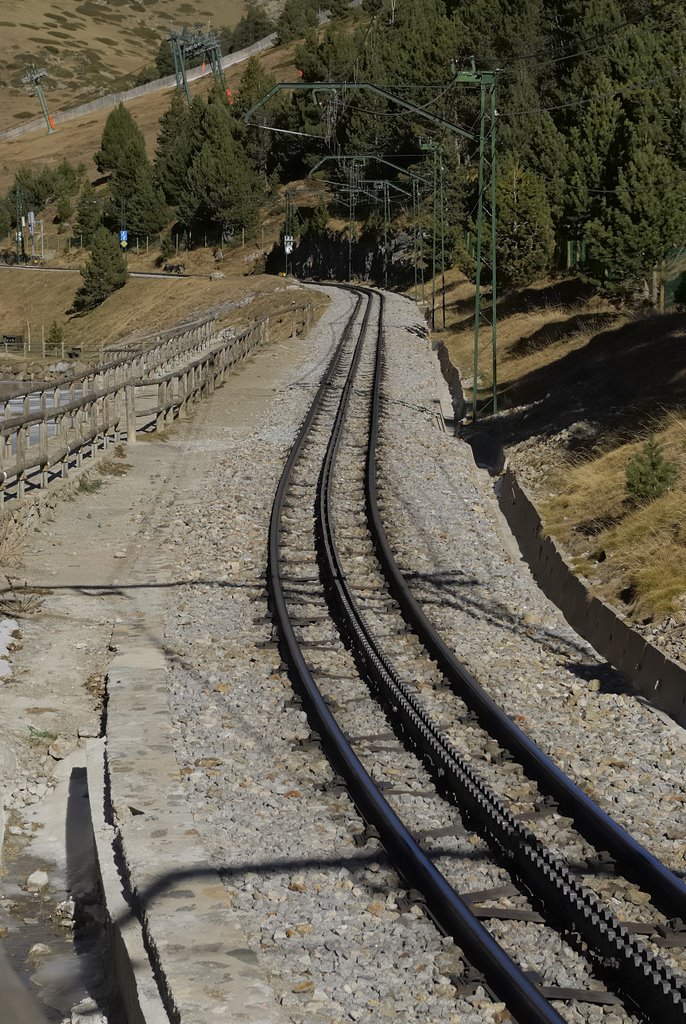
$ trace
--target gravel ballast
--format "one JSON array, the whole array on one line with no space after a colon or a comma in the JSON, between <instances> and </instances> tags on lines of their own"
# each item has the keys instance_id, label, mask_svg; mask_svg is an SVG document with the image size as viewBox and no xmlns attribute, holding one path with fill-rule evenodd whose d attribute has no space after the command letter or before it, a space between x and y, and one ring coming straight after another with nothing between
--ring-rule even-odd
<instances>
[{"instance_id":1,"label":"gravel ballast","mask_svg":"<svg viewBox=\"0 0 686 1024\"><path fill-rule=\"evenodd\" d=\"M176 586L167 610L164 641L169 661L170 708L178 760L197 828L215 866L221 870L240 924L267 973L278 1000L292 1021L393 1020L504 1021L503 1007L481 993L458 1001L449 977L462 969L459 952L415 906L401 910L397 899L406 891L374 840L359 848L353 838L362 825L347 795L341 791L294 695L273 637L265 587L267 535L274 491L290 446L353 299L332 288L330 308L299 351L297 361L275 376L270 399L243 394L241 373L213 398L207 418L174 441L186 466L197 456L202 483L178 484L158 542L173 557ZM682 734L627 692L538 590L509 537L488 479L475 470L468 445L435 429L435 366L412 303L392 295L387 303L385 415L381 456L383 495L389 537L420 598L462 660L519 724L638 839L675 869L683 870L686 845L681 827L685 771ZM594 1019L612 1024L627 1018L600 1007ZM382 731L382 717L367 727L360 721L360 732ZM482 876L465 871L464 887L469 890ZM546 950L537 953L536 969L547 971ZM225 403L233 403L233 416L224 416Z\"/></svg>"}]
</instances>

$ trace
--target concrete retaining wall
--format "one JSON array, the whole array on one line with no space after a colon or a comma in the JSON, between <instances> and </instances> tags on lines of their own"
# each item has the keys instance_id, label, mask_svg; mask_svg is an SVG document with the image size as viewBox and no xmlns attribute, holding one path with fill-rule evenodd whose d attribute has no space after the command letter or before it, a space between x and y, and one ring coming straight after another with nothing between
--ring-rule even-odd
<instances>
[{"instance_id":1,"label":"concrete retaining wall","mask_svg":"<svg viewBox=\"0 0 686 1024\"><path fill-rule=\"evenodd\" d=\"M459 372L452 362L445 344L441 341L432 340L432 348L436 353L442 375L448 386L452 400L454 415L454 422L458 423L464 418L467 410Z\"/></svg>"},{"instance_id":2,"label":"concrete retaining wall","mask_svg":"<svg viewBox=\"0 0 686 1024\"><path fill-rule=\"evenodd\" d=\"M686 726L686 668L668 658L623 621L612 607L590 593L568 564L554 541L542 535L540 516L528 492L518 481L513 471L509 468L500 479L497 490L501 508L537 583L548 597L560 608L567 621L653 705L671 716L681 725Z\"/></svg>"}]
</instances>

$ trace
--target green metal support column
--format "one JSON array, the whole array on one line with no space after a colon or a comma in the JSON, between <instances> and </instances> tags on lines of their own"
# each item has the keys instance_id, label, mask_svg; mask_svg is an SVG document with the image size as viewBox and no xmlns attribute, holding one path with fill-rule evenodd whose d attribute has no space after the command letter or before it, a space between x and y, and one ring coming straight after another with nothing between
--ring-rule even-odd
<instances>
[{"instance_id":1,"label":"green metal support column","mask_svg":"<svg viewBox=\"0 0 686 1024\"><path fill-rule=\"evenodd\" d=\"M474 349L472 395L472 417L475 421L477 417L477 403L479 352L479 341L481 310L481 284L482 250L483 208L484 165L485 135L485 109L486 95L485 84L482 80L480 87L480 118L479 141L479 163L477 221L475 302Z\"/></svg>"},{"instance_id":2,"label":"green metal support column","mask_svg":"<svg viewBox=\"0 0 686 1024\"><path fill-rule=\"evenodd\" d=\"M437 204L438 182L437 159L436 149L434 147L433 152L433 200L432 213L433 217L432 238L432 293L431 322L432 330L435 330L436 285L437 263Z\"/></svg>"},{"instance_id":3,"label":"green metal support column","mask_svg":"<svg viewBox=\"0 0 686 1024\"><path fill-rule=\"evenodd\" d=\"M22 78L22 83L31 86L34 90L34 94L38 99L46 124L49 134L55 133L55 128L53 119L49 112L43 89L41 85L41 79L47 77L48 71L44 68L39 68L33 65Z\"/></svg>"},{"instance_id":4,"label":"green metal support column","mask_svg":"<svg viewBox=\"0 0 686 1024\"><path fill-rule=\"evenodd\" d=\"M498 410L497 387L497 219L496 215L497 207L497 168L496 123L497 118L496 103L496 93L495 82L492 83L490 93L491 101L491 241L492 295L492 403L494 415Z\"/></svg>"},{"instance_id":5,"label":"green metal support column","mask_svg":"<svg viewBox=\"0 0 686 1024\"><path fill-rule=\"evenodd\" d=\"M413 211L413 254L414 276L414 292L415 302L418 303L418 185L417 180L413 178L412 183Z\"/></svg>"},{"instance_id":6,"label":"green metal support column","mask_svg":"<svg viewBox=\"0 0 686 1024\"><path fill-rule=\"evenodd\" d=\"M48 109L43 90L40 83L36 82L35 87L36 96L38 97L42 112L46 122L48 130L48 134L54 133L55 129L54 130L52 119Z\"/></svg>"},{"instance_id":7,"label":"green metal support column","mask_svg":"<svg viewBox=\"0 0 686 1024\"><path fill-rule=\"evenodd\" d=\"M445 294L446 290L445 277L445 205L444 182L443 151L442 146L439 150L439 156L440 160L439 167L440 214L441 232L441 269L442 291L442 326L445 331L446 325L446 299Z\"/></svg>"},{"instance_id":8,"label":"green metal support column","mask_svg":"<svg viewBox=\"0 0 686 1024\"><path fill-rule=\"evenodd\" d=\"M384 280L384 288L388 290L388 265L389 245L390 223L390 203L388 183L384 180L383 185L383 205L384 227L384 262L383 266Z\"/></svg>"}]
</instances>

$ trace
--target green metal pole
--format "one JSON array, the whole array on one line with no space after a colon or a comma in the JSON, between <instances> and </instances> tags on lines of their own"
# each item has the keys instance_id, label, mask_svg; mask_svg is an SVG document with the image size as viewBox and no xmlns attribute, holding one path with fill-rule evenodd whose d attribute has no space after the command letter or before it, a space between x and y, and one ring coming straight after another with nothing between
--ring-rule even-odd
<instances>
[{"instance_id":1,"label":"green metal pole","mask_svg":"<svg viewBox=\"0 0 686 1024\"><path fill-rule=\"evenodd\" d=\"M441 266L442 288L442 326L445 331L446 324L446 309L445 286L445 209L444 186L443 150L441 146L439 151L440 161L440 206L441 228Z\"/></svg>"},{"instance_id":2,"label":"green metal pole","mask_svg":"<svg viewBox=\"0 0 686 1024\"><path fill-rule=\"evenodd\" d=\"M50 116L42 87L37 81L35 84L35 91L40 103L41 108L48 128L48 134L52 134L55 130L52 125Z\"/></svg>"},{"instance_id":3,"label":"green metal pole","mask_svg":"<svg viewBox=\"0 0 686 1024\"><path fill-rule=\"evenodd\" d=\"M491 87L491 210L491 255L492 277L492 388L493 410L494 415L498 411L497 390L497 221L496 217L497 195L497 159L496 136L496 87L494 82Z\"/></svg>"},{"instance_id":4,"label":"green metal pole","mask_svg":"<svg viewBox=\"0 0 686 1024\"><path fill-rule=\"evenodd\" d=\"M437 153L435 148L433 148L433 211L432 256L432 309L431 320L432 330L435 330L436 283L437 265L436 255L437 251Z\"/></svg>"},{"instance_id":5,"label":"green metal pole","mask_svg":"<svg viewBox=\"0 0 686 1024\"><path fill-rule=\"evenodd\" d=\"M384 180L383 187L384 228L384 261L383 265L384 283L384 288L388 290L388 258L390 207L389 198L389 192L387 183Z\"/></svg>"},{"instance_id":6,"label":"green metal pole","mask_svg":"<svg viewBox=\"0 0 686 1024\"><path fill-rule=\"evenodd\" d=\"M418 247L417 243L418 227L417 223L418 213L417 188L417 181L413 178L412 182L413 192L413 252L414 274L414 292L415 302L418 303Z\"/></svg>"},{"instance_id":7,"label":"green metal pole","mask_svg":"<svg viewBox=\"0 0 686 1024\"><path fill-rule=\"evenodd\" d=\"M475 422L477 416L477 399L479 352L479 334L481 310L481 260L483 217L484 156L485 144L485 86L482 80L480 87L480 117L479 150L478 198L477 219L476 260L474 345L473 376L472 393L472 418Z\"/></svg>"},{"instance_id":8,"label":"green metal pole","mask_svg":"<svg viewBox=\"0 0 686 1024\"><path fill-rule=\"evenodd\" d=\"M352 281L352 253L355 225L355 194L353 182L354 182L354 164L351 166L349 178L350 182L349 203L349 231L348 254L348 281Z\"/></svg>"}]
</instances>

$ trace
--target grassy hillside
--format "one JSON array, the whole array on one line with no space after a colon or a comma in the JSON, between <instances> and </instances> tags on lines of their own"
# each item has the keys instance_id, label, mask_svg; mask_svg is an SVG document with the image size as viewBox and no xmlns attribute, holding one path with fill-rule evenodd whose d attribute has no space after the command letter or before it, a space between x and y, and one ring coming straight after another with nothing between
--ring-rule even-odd
<instances>
[{"instance_id":1,"label":"grassy hillside","mask_svg":"<svg viewBox=\"0 0 686 1024\"><path fill-rule=\"evenodd\" d=\"M482 420L477 427L503 443L515 467L536 496L548 532L560 541L598 591L641 621L686 616L686 513L683 508L686 485L686 315L680 312L660 315L617 308L574 280L541 283L509 294L499 303L498 358L500 415ZM473 361L473 286L453 271L447 291L448 330L446 340L454 362L471 385ZM673 488L645 506L634 504L627 489L627 465L651 436L657 440L664 458L676 466L678 475ZM490 333L484 333L478 397L486 405L490 389Z\"/></svg>"},{"instance_id":2,"label":"grassy hillside","mask_svg":"<svg viewBox=\"0 0 686 1024\"><path fill-rule=\"evenodd\" d=\"M50 107L56 110L84 103L102 94L126 88L135 72L152 63L161 39L168 35L170 27L211 23L213 27L233 26L245 11L245 0L85 0L67 5L55 0L0 0L0 90L3 100L0 116L0 130L40 115L39 102L20 81L28 66L35 64L49 71L45 89Z\"/></svg>"},{"instance_id":3,"label":"grassy hillside","mask_svg":"<svg viewBox=\"0 0 686 1024\"><path fill-rule=\"evenodd\" d=\"M99 177L92 158L99 146L104 124L111 110L104 110L58 126L57 132L49 135L43 127L31 133L3 142L0 148L0 193L5 193L12 185L17 168L32 163L54 165L65 159L73 162L82 161L93 181ZM149 155L153 155L161 116L169 107L172 89L154 93L130 102L127 106L145 136ZM293 45L269 51L261 59L265 67L278 78L295 79L296 70L292 62ZM227 85L236 89L245 66L240 64L226 70ZM189 84L192 94L206 95L212 84L212 76Z\"/></svg>"},{"instance_id":4,"label":"grassy hillside","mask_svg":"<svg viewBox=\"0 0 686 1024\"><path fill-rule=\"evenodd\" d=\"M82 280L79 274L66 271L25 270L0 267L0 320L6 328L27 334L27 322L30 328L32 346L29 361L32 371L40 373L40 350L41 328L47 333L54 318L64 327L67 346L82 345L84 358L98 357L102 345L123 338L140 337L217 310L222 322L241 325L271 311L289 308L297 295L282 278L262 275L245 278L227 274L224 280L210 280L209 275L184 278L132 278L96 309L84 315L73 317L66 313ZM25 360L0 353L0 374L18 368Z\"/></svg>"}]
</instances>

